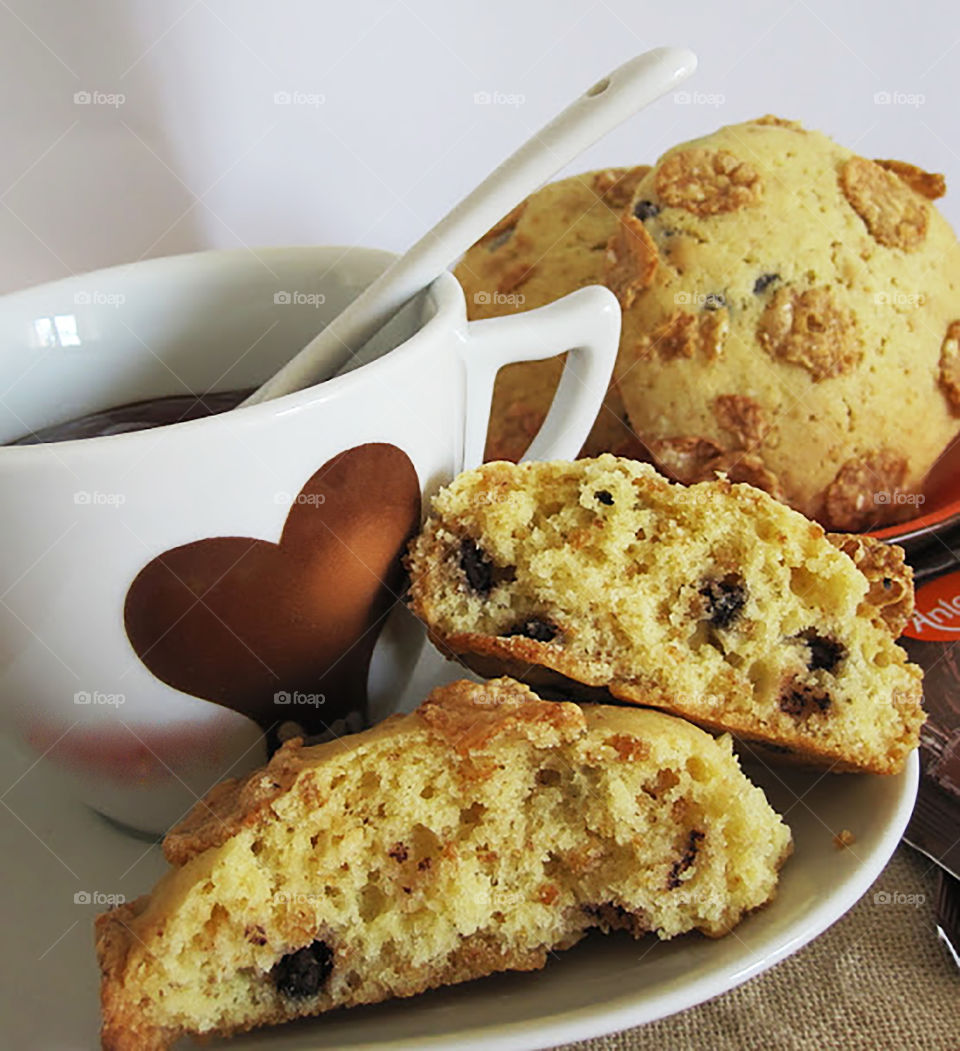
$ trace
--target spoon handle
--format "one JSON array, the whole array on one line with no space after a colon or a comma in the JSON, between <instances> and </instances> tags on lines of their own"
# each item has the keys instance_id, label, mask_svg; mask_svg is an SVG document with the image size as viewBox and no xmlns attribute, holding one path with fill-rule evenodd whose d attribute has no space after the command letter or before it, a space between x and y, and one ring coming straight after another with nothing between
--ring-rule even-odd
<instances>
[{"instance_id":1,"label":"spoon handle","mask_svg":"<svg viewBox=\"0 0 960 1051\"><path fill-rule=\"evenodd\" d=\"M689 76L697 66L696 56L687 49L660 47L634 57L587 90L501 164L334 319L286 365L242 403L246 406L274 398L311 385L337 372L409 300L428 285L505 214L596 141Z\"/></svg>"}]
</instances>

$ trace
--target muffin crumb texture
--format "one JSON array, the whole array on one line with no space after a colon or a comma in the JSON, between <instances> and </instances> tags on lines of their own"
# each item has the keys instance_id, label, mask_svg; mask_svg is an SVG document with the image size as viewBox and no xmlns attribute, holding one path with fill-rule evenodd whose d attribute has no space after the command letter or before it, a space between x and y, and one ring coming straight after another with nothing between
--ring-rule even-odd
<instances>
[{"instance_id":1,"label":"muffin crumb texture","mask_svg":"<svg viewBox=\"0 0 960 1051\"><path fill-rule=\"evenodd\" d=\"M795 758L839 770L898 771L917 742L921 723L921 673L895 641L914 605L912 575L901 550L865 536L830 534L755 488L722 480L685 487L669 483L650 466L607 455L571 463L491 463L459 477L435 497L432 514L410 551L411 603L440 649L485 675L503 670L540 688L594 699L606 696L665 709L711 729L731 732L746 740L787 749ZM464 543L483 564L489 586L479 590L471 584L470 563L463 560Z\"/></svg>"}]
</instances>

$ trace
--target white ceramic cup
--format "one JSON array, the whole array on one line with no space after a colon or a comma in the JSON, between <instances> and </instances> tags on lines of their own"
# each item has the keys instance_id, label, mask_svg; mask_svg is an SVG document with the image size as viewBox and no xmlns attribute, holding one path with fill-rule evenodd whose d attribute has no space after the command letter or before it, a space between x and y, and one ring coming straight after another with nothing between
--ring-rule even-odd
<instances>
[{"instance_id":1,"label":"white ceramic cup","mask_svg":"<svg viewBox=\"0 0 960 1051\"><path fill-rule=\"evenodd\" d=\"M0 448L0 690L4 727L56 769L70 791L112 819L144 831L163 831L220 778L243 772L266 759L263 722L192 692L195 682L225 679L273 675L277 678L276 719L335 718L339 698L288 692L274 657L256 652L261 631L266 645L285 645L284 633L298 635L300 650L279 658L313 675L302 644L319 616L334 634L344 625L324 611L350 591L372 544L388 545L394 573L403 539L397 534L412 484L421 503L458 472L481 462L495 372L505 363L571 352L554 404L527 457L575 457L601 405L616 353L621 313L609 290L585 288L545 308L468 324L462 290L451 274L443 274L406 316L392 350L355 371L271 402L150 430L48 444ZM210 252L136 263L38 287L0 299L0 442L113 406L161 396L252 388L278 368L391 261L390 254L366 249L277 248ZM421 640L387 631L373 655L370 686L381 711L403 688ZM372 646L397 595L381 593L359 648ZM159 632L154 619L190 592L197 600ZM240 656L234 669L218 665L232 645ZM150 666L163 652L165 682Z\"/></svg>"}]
</instances>

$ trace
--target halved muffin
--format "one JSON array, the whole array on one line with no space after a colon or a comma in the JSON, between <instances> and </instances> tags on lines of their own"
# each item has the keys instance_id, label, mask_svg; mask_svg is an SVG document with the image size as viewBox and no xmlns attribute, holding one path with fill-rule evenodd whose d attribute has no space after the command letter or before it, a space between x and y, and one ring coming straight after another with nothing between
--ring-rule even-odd
<instances>
[{"instance_id":1,"label":"halved muffin","mask_svg":"<svg viewBox=\"0 0 960 1051\"><path fill-rule=\"evenodd\" d=\"M681 720L653 711L543 701L520 683L506 679L478 685L463 681L435 690L415 713L391 718L372 730L311 748L289 743L261 771L217 786L165 840L164 850L173 867L150 894L97 918L97 946L102 974L103 1045L113 1051L161 1049L185 1034L230 1033L351 1005L404 996L498 971L540 969L550 951L571 947L589 928L624 928L637 936L651 930L664 939L694 929L718 937L772 897L791 842L789 830L739 768L728 738L719 741Z\"/></svg>"},{"instance_id":2,"label":"halved muffin","mask_svg":"<svg viewBox=\"0 0 960 1051\"><path fill-rule=\"evenodd\" d=\"M491 463L461 475L435 497L431 516L410 550L411 602L438 647L484 675L510 674L541 689L595 701L610 698L662 708L693 721L837 770L898 771L917 742L922 721L921 672L895 643L913 607L913 583L901 550L863 536L831 534L756 488L719 479L686 487L668 482L648 465L607 455L573 463Z\"/></svg>"}]
</instances>

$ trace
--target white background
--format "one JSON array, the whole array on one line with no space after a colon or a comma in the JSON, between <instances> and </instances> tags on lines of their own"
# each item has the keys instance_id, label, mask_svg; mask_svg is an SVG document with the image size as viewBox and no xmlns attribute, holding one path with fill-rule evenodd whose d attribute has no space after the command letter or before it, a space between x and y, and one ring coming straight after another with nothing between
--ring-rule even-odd
<instances>
[{"instance_id":1,"label":"white background","mask_svg":"<svg viewBox=\"0 0 960 1051\"><path fill-rule=\"evenodd\" d=\"M289 243L357 243L401 250L585 86L631 55L664 42L691 46L702 60L687 103L669 96L597 145L572 170L651 161L669 145L719 126L767 112L798 118L868 156L904 158L946 174L955 187L942 208L960 226L960 139L957 130L960 6L954 1L906 4L899 0L829 0L651 3L629 0L524 2L520 0L352 0L345 4L307 0L0 0L0 292L110 263L207 247ZM77 92L125 96L122 104L74 102ZM479 91L514 99L483 105L473 99ZM282 91L302 100L277 104Z\"/></svg>"}]
</instances>

